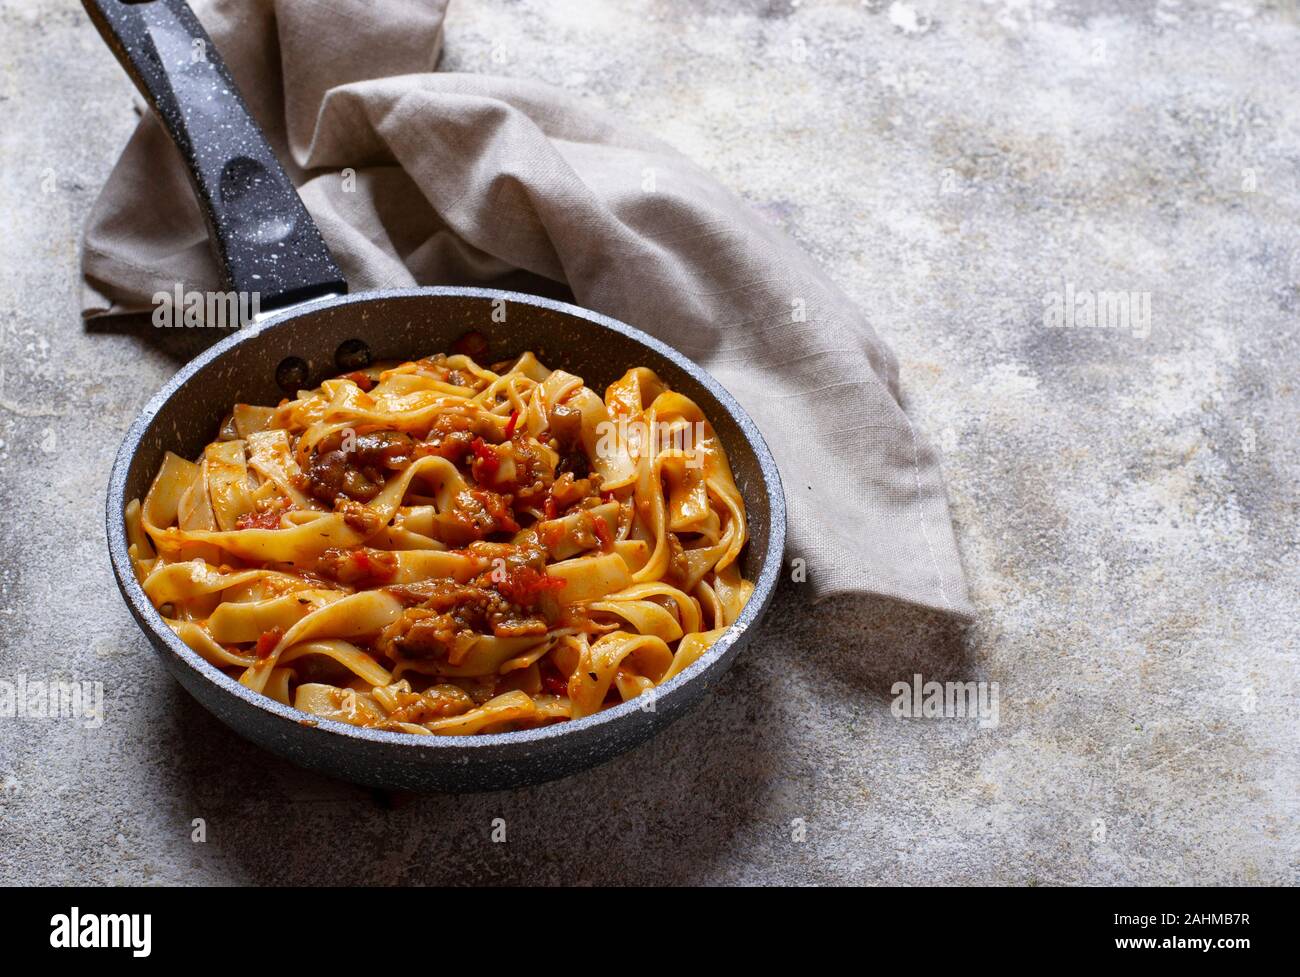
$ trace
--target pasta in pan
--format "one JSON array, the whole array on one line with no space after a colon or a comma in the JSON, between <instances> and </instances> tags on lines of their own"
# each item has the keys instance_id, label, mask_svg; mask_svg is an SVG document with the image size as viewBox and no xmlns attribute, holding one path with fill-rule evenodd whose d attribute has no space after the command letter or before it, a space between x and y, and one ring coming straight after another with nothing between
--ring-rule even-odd
<instances>
[{"instance_id":1,"label":"pasta in pan","mask_svg":"<svg viewBox=\"0 0 1300 977\"><path fill-rule=\"evenodd\" d=\"M144 500L132 500L125 513L134 571L152 603L187 646L246 686L309 714L367 727L421 734L462 735L517 730L582 717L649 692L696 661L737 617L753 590L737 563L747 538L745 506L722 445L698 406L645 368L632 368L600 396L573 374L549 370L530 352L488 369L465 354L443 355L341 375L272 408L237 404L196 462L168 453Z\"/></svg>"}]
</instances>

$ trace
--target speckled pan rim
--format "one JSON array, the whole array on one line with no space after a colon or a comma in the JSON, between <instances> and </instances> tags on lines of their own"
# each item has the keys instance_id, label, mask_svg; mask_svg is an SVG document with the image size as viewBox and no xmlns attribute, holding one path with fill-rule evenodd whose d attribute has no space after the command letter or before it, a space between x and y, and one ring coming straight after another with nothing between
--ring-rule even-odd
<instances>
[{"instance_id":1,"label":"speckled pan rim","mask_svg":"<svg viewBox=\"0 0 1300 977\"><path fill-rule=\"evenodd\" d=\"M294 306L234 333L191 360L162 387L132 422L115 457L107 491L106 512L110 560L119 587L139 625L189 667L222 690L267 713L301 728L357 740L434 750L470 748L484 752L494 747L538 744L622 721L643 709L635 698L587 717L522 731L468 736L423 735L370 729L318 718L303 722L308 715L245 687L193 651L162 619L136 579L128 556L124 517L126 477L139 444L156 415L191 377L238 344L288 324L300 316L355 303L402 298L439 297L498 299L539 307L576 317L627 337L665 357L705 386L737 424L753 449L769 499L767 553L754 584L754 591L733 626L699 659L656 691L657 706L682 694L748 630L758 624L772 599L783 560L786 526L785 500L777 466L757 426L729 392L710 374L675 349L645 333L610 317L564 302L518 292L469 287L437 286L431 287L357 293Z\"/></svg>"}]
</instances>

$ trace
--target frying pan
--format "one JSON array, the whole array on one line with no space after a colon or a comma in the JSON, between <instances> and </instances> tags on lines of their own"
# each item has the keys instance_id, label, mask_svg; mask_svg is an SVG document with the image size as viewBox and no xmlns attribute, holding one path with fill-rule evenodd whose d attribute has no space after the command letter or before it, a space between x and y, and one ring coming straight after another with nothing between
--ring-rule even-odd
<instances>
[{"instance_id":1,"label":"frying pan","mask_svg":"<svg viewBox=\"0 0 1300 977\"><path fill-rule=\"evenodd\" d=\"M511 291L463 287L429 287L347 294L347 284L288 179L249 113L212 42L183 0L83 0L89 15L166 127L188 166L229 291L259 294L263 316L208 349L179 371L151 400L130 427L114 462L107 495L107 536L114 575L131 612L173 675L195 698L231 728L270 751L308 768L358 783L388 789L464 791L502 789L557 778L604 761L642 742L681 716L715 684L748 641L772 598L782 560L785 531L785 504L775 463L756 426L721 385L685 356L633 327L575 305ZM375 360L410 359L444 350L471 330L487 339L489 363L531 348L551 367L571 371L599 391L633 365L646 365L700 406L726 447L748 511L750 536L741 565L756 589L737 620L704 657L648 697L620 704L588 717L525 731L467 737L422 736L361 728L305 715L244 687L189 649L156 612L132 573L123 513L127 501L144 496L167 450L194 458L213 437L233 403L274 404L286 394ZM504 302L505 322L491 313Z\"/></svg>"}]
</instances>

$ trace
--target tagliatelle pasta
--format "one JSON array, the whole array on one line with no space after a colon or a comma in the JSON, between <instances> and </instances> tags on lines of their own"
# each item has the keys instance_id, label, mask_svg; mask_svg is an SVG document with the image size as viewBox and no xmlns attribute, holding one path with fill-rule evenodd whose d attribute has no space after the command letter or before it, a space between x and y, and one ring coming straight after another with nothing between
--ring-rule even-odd
<instances>
[{"instance_id":1,"label":"tagliatelle pasta","mask_svg":"<svg viewBox=\"0 0 1300 977\"><path fill-rule=\"evenodd\" d=\"M647 692L696 661L736 619L754 588L741 574L738 559L747 539L746 510L721 442L698 407L646 368L632 368L600 396L572 374L549 370L529 353L488 369L462 353L366 369L327 381L273 408L236 404L214 440L194 462L168 452L146 496L125 508L129 547L137 578L154 605L188 647L248 687L309 714L362 726L422 734L463 735L516 730L589 715Z\"/></svg>"}]
</instances>

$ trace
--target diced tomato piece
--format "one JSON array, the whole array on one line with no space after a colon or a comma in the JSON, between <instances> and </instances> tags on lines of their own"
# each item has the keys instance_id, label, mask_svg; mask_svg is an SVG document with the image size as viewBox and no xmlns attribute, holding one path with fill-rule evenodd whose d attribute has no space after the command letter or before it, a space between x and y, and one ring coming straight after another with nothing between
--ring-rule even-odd
<instances>
[{"instance_id":1,"label":"diced tomato piece","mask_svg":"<svg viewBox=\"0 0 1300 977\"><path fill-rule=\"evenodd\" d=\"M375 383L368 375L360 371L356 371L343 376L355 383L362 391L367 392L373 388Z\"/></svg>"},{"instance_id":2,"label":"diced tomato piece","mask_svg":"<svg viewBox=\"0 0 1300 977\"><path fill-rule=\"evenodd\" d=\"M542 687L547 693L557 696L568 696L568 678L564 676L550 659L546 659L540 667Z\"/></svg>"},{"instance_id":3,"label":"diced tomato piece","mask_svg":"<svg viewBox=\"0 0 1300 977\"><path fill-rule=\"evenodd\" d=\"M597 538L600 542L602 550L607 551L612 547L612 540L609 529L604 519L596 516L592 516L593 530Z\"/></svg>"},{"instance_id":4,"label":"diced tomato piece","mask_svg":"<svg viewBox=\"0 0 1300 977\"><path fill-rule=\"evenodd\" d=\"M471 445L474 456L474 460L472 464L476 480L481 483L494 481L500 466L500 460L496 452L480 437L476 437Z\"/></svg>"},{"instance_id":5,"label":"diced tomato piece","mask_svg":"<svg viewBox=\"0 0 1300 977\"><path fill-rule=\"evenodd\" d=\"M257 529L279 529L282 510L277 508L263 510L256 510L244 513L237 518L235 526L236 530Z\"/></svg>"},{"instance_id":6,"label":"diced tomato piece","mask_svg":"<svg viewBox=\"0 0 1300 977\"><path fill-rule=\"evenodd\" d=\"M258 659L268 658L283 637L283 628L276 626L261 634L256 643L255 654Z\"/></svg>"},{"instance_id":7,"label":"diced tomato piece","mask_svg":"<svg viewBox=\"0 0 1300 977\"><path fill-rule=\"evenodd\" d=\"M386 582L394 577L397 569L395 559L380 561L373 559L365 550L357 550L352 553L352 559L363 577L377 581Z\"/></svg>"}]
</instances>

